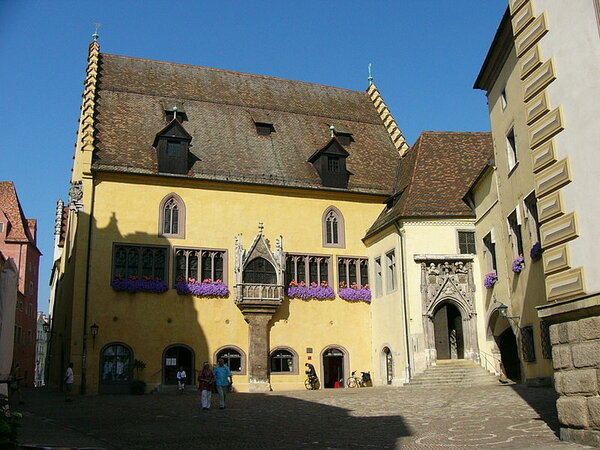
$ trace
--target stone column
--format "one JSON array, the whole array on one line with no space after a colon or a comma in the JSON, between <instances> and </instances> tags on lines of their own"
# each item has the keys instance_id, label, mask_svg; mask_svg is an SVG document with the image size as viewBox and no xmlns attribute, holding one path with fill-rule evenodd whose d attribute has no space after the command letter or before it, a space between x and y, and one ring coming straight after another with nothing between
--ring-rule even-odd
<instances>
[{"instance_id":1,"label":"stone column","mask_svg":"<svg viewBox=\"0 0 600 450\"><path fill-rule=\"evenodd\" d=\"M245 318L249 325L249 353L248 357L249 383L249 392L266 392L270 391L270 385L268 373L269 355L269 331L268 324L273 314L259 314L246 313Z\"/></svg>"}]
</instances>

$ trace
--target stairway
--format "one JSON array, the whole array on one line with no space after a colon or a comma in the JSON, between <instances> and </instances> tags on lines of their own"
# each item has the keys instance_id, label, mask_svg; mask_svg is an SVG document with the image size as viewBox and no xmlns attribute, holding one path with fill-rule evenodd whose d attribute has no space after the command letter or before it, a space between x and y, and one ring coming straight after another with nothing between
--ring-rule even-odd
<instances>
[{"instance_id":1,"label":"stairway","mask_svg":"<svg viewBox=\"0 0 600 450\"><path fill-rule=\"evenodd\" d=\"M472 385L499 384L498 378L485 370L480 366L469 360L458 359L452 360L438 360L436 366L432 366L421 373L415 375L406 386L415 386L422 387L437 386Z\"/></svg>"}]
</instances>

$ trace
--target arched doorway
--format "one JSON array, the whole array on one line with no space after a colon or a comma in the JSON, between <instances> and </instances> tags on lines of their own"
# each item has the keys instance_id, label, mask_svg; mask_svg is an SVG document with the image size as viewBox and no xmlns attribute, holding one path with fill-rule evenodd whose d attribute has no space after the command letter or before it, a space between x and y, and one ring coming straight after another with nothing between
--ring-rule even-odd
<instances>
[{"instance_id":1,"label":"arched doorway","mask_svg":"<svg viewBox=\"0 0 600 450\"><path fill-rule=\"evenodd\" d=\"M326 388L334 388L338 381L342 387L345 378L344 365L344 352L338 348L330 347L323 353L322 361L323 365L323 386Z\"/></svg>"},{"instance_id":2,"label":"arched doorway","mask_svg":"<svg viewBox=\"0 0 600 450\"><path fill-rule=\"evenodd\" d=\"M449 302L444 302L436 309L433 319L434 324L435 344L437 359L464 359L464 342L462 322L462 315L458 308Z\"/></svg>"},{"instance_id":3,"label":"arched doorway","mask_svg":"<svg viewBox=\"0 0 600 450\"><path fill-rule=\"evenodd\" d=\"M99 392L113 394L128 392L132 376L133 362L134 364L133 353L130 347L122 343L112 343L105 346L102 350L100 354L101 359L100 364L100 381Z\"/></svg>"},{"instance_id":4,"label":"arched doorway","mask_svg":"<svg viewBox=\"0 0 600 450\"><path fill-rule=\"evenodd\" d=\"M386 384L391 385L393 381L393 358L391 350L386 346L383 350L384 363L386 378Z\"/></svg>"},{"instance_id":5,"label":"arched doorway","mask_svg":"<svg viewBox=\"0 0 600 450\"><path fill-rule=\"evenodd\" d=\"M182 366L185 372L186 372L188 384L194 384L195 380L193 351L186 346L180 345L174 345L166 349L163 356L163 383L167 385L172 385L177 384L176 374Z\"/></svg>"},{"instance_id":6,"label":"arched doorway","mask_svg":"<svg viewBox=\"0 0 600 450\"><path fill-rule=\"evenodd\" d=\"M500 351L502 364L504 368L505 375L510 379L516 382L521 382L521 372L520 361L518 353L517 341L514 333L509 326L497 339L497 345Z\"/></svg>"}]
</instances>

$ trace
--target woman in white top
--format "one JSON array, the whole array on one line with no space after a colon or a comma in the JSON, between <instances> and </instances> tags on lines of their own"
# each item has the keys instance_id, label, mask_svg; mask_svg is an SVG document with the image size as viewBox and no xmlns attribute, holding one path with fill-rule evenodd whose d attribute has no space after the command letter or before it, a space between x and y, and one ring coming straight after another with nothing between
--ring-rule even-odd
<instances>
[{"instance_id":1,"label":"woman in white top","mask_svg":"<svg viewBox=\"0 0 600 450\"><path fill-rule=\"evenodd\" d=\"M178 371L176 376L178 384L178 389L181 395L184 392L185 384L187 376L182 366L180 366L179 371Z\"/></svg>"}]
</instances>

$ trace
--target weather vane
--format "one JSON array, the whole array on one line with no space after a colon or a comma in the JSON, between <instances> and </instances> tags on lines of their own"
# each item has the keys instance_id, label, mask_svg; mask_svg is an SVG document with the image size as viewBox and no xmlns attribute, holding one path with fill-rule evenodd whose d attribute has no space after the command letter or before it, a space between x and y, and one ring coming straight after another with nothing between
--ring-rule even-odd
<instances>
[{"instance_id":1,"label":"weather vane","mask_svg":"<svg viewBox=\"0 0 600 450\"><path fill-rule=\"evenodd\" d=\"M95 42L96 41L97 41L99 37L98 31L101 26L101 23L95 23L95 32L92 36Z\"/></svg>"},{"instance_id":2,"label":"weather vane","mask_svg":"<svg viewBox=\"0 0 600 450\"><path fill-rule=\"evenodd\" d=\"M368 72L369 74L368 79L369 83L372 83L374 78L373 79L372 72L372 65L370 62L368 65Z\"/></svg>"}]
</instances>

